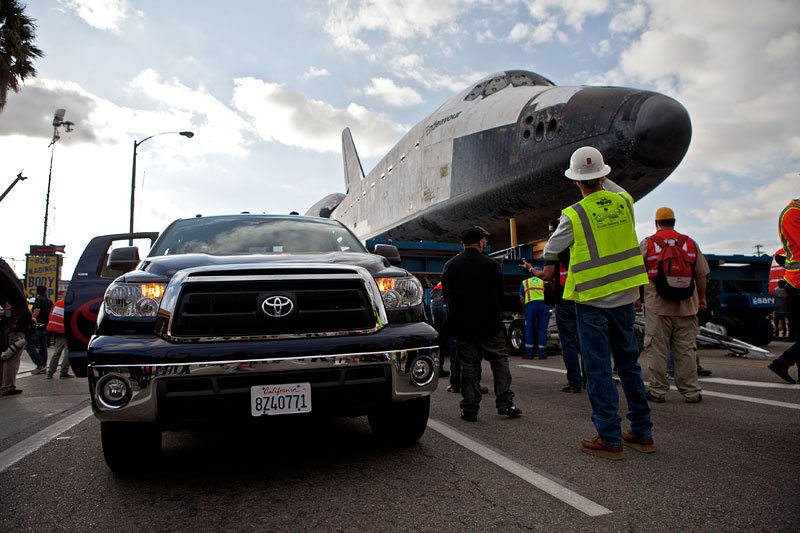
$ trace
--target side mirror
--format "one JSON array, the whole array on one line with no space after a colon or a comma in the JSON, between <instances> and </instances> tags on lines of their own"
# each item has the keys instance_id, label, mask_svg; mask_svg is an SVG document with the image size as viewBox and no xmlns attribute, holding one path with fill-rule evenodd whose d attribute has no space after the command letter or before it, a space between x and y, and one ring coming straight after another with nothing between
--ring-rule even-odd
<instances>
[{"instance_id":1,"label":"side mirror","mask_svg":"<svg viewBox=\"0 0 800 533\"><path fill-rule=\"evenodd\" d=\"M387 244L376 244L374 249L374 253L387 259L391 265L399 265L401 262L400 254L396 246Z\"/></svg>"},{"instance_id":2,"label":"side mirror","mask_svg":"<svg viewBox=\"0 0 800 533\"><path fill-rule=\"evenodd\" d=\"M111 269L126 272L133 270L136 267L140 260L138 247L132 246L130 247L123 247L115 249L110 252L107 265Z\"/></svg>"}]
</instances>

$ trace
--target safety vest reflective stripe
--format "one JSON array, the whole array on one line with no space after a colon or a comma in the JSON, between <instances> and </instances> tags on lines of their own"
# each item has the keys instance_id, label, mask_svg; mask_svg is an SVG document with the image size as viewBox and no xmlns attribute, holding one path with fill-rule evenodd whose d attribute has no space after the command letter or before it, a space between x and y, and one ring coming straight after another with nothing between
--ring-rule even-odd
<instances>
[{"instance_id":1,"label":"safety vest reflective stripe","mask_svg":"<svg viewBox=\"0 0 800 533\"><path fill-rule=\"evenodd\" d=\"M570 258L569 272L563 298L580 302L599 298L649 283L635 231L631 196L626 193L614 193L606 191L598 191L562 211L571 221L574 234L574 241L570 249Z\"/></svg>"},{"instance_id":2,"label":"safety vest reflective stripe","mask_svg":"<svg viewBox=\"0 0 800 533\"><path fill-rule=\"evenodd\" d=\"M544 300L544 281L534 276L523 281L524 295L524 302L526 305L532 301Z\"/></svg>"},{"instance_id":3,"label":"safety vest reflective stripe","mask_svg":"<svg viewBox=\"0 0 800 533\"><path fill-rule=\"evenodd\" d=\"M53 306L49 316L48 323L45 330L52 333L58 333L62 334L65 333L64 318L64 300L57 300Z\"/></svg>"},{"instance_id":4,"label":"safety vest reflective stripe","mask_svg":"<svg viewBox=\"0 0 800 533\"><path fill-rule=\"evenodd\" d=\"M800 228L800 203L796 200L792 200L782 212L779 219L779 232L783 248L786 253L786 257L784 279L795 288L800 288L800 249L798 249L797 236L793 236L795 241L790 243L787 234L791 231L798 231Z\"/></svg>"}]
</instances>

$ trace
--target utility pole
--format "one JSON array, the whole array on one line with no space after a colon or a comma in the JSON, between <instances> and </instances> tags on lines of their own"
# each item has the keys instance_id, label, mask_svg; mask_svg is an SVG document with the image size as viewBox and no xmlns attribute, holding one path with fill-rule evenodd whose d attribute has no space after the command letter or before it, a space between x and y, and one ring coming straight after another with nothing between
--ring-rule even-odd
<instances>
[{"instance_id":1,"label":"utility pole","mask_svg":"<svg viewBox=\"0 0 800 533\"><path fill-rule=\"evenodd\" d=\"M753 247L756 249L756 256L759 257L762 255L761 252L761 248L763 248L763 245L758 244Z\"/></svg>"},{"instance_id":2,"label":"utility pole","mask_svg":"<svg viewBox=\"0 0 800 533\"><path fill-rule=\"evenodd\" d=\"M59 128L64 125L66 132L71 132L75 123L68 121L64 121L65 109L56 109L52 124L54 129L52 141L49 146L51 147L51 155L48 180L44 218L44 225L43 229L42 246L46 245L48 220L50 196L54 150L55 143L60 139Z\"/></svg>"}]
</instances>

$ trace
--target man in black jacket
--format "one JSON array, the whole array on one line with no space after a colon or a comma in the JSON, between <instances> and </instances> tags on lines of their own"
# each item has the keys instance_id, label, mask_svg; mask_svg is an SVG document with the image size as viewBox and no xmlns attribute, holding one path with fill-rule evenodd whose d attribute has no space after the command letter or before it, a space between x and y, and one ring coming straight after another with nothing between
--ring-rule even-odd
<instances>
[{"instance_id":1,"label":"man in black jacket","mask_svg":"<svg viewBox=\"0 0 800 533\"><path fill-rule=\"evenodd\" d=\"M514 393L510 389L511 382L501 309L504 290L501 267L498 263L482 253L490 234L478 225L466 230L462 235L463 252L446 263L442 276L443 291L449 309L448 326L450 334L456 338L458 357L462 367L461 391L463 399L460 403L462 419L472 422L476 421L481 397L479 386L482 359L489 361L494 376L494 389L498 413L510 417L517 417L523 412L513 404Z\"/></svg>"}]
</instances>

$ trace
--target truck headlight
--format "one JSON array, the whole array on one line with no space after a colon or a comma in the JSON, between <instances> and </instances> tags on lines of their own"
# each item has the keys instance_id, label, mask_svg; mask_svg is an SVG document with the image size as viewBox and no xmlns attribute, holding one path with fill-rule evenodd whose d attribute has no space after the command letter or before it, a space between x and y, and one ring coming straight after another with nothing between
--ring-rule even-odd
<instances>
[{"instance_id":1,"label":"truck headlight","mask_svg":"<svg viewBox=\"0 0 800 533\"><path fill-rule=\"evenodd\" d=\"M105 311L111 316L136 317L156 317L159 308L166 284L162 283L136 283L114 282L107 289L104 298Z\"/></svg>"},{"instance_id":2,"label":"truck headlight","mask_svg":"<svg viewBox=\"0 0 800 533\"><path fill-rule=\"evenodd\" d=\"M422 300L423 291L421 283L413 276L408 276L404 277L397 277L377 278L376 281L382 296L384 304L387 309L396 309L415 306L420 304Z\"/></svg>"}]
</instances>

